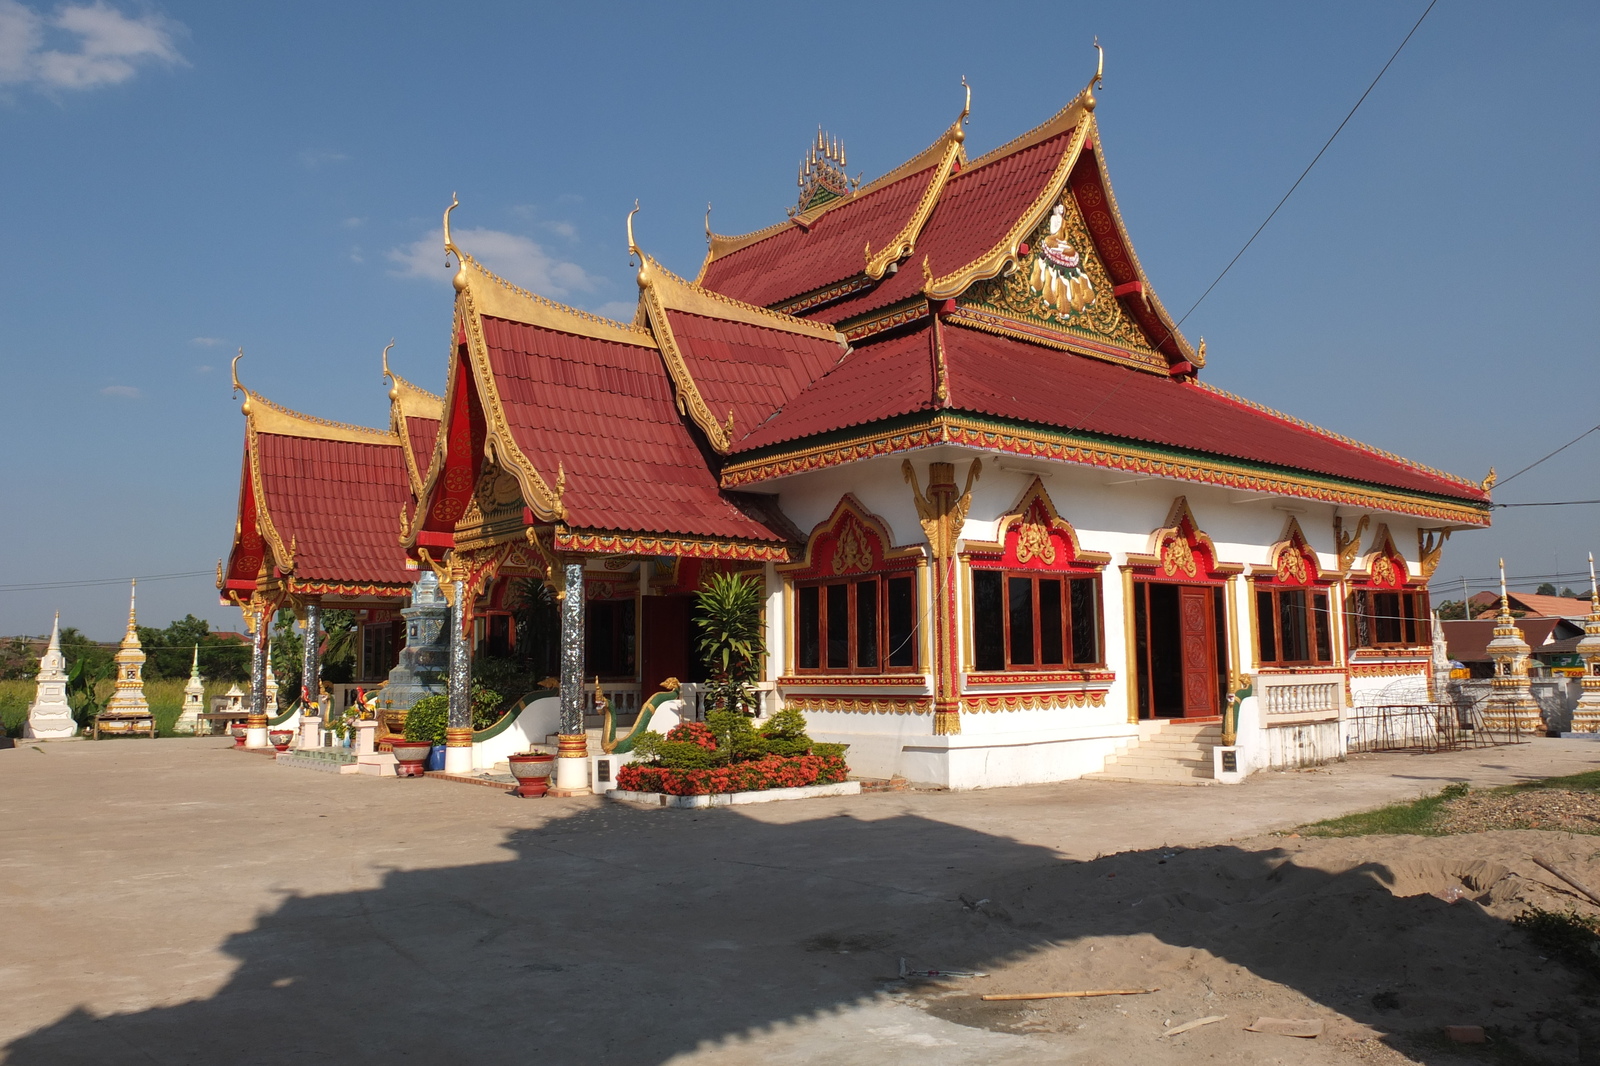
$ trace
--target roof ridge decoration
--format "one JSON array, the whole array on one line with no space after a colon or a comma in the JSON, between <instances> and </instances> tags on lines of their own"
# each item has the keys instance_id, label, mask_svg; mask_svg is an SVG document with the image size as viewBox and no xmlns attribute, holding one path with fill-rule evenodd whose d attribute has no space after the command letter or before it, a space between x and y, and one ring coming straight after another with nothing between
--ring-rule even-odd
<instances>
[{"instance_id":1,"label":"roof ridge decoration","mask_svg":"<svg viewBox=\"0 0 1600 1066\"><path fill-rule=\"evenodd\" d=\"M1097 71L1083 90L1056 113L1044 122L982 155L967 166L967 171L983 167L1040 143L1072 128L1091 116L1097 104L1093 89L1103 84L1103 51L1096 36L1094 44L1098 54Z\"/></svg>"},{"instance_id":2,"label":"roof ridge decoration","mask_svg":"<svg viewBox=\"0 0 1600 1066\"><path fill-rule=\"evenodd\" d=\"M444 397L420 387L392 371L388 365L387 356L396 342L392 339L383 350L383 376L392 383L388 395L392 405L400 408L403 416L429 418L435 420L442 420Z\"/></svg>"},{"instance_id":3,"label":"roof ridge decoration","mask_svg":"<svg viewBox=\"0 0 1600 1066\"><path fill-rule=\"evenodd\" d=\"M459 204L453 193L452 204L446 209L443 228L446 253L457 256L458 269L451 282L458 293L472 290L477 313L564 333L646 347L656 346L650 334L639 326L620 322L566 305L526 290L490 271L454 243L449 231L449 215Z\"/></svg>"},{"instance_id":4,"label":"roof ridge decoration","mask_svg":"<svg viewBox=\"0 0 1600 1066\"><path fill-rule=\"evenodd\" d=\"M242 384L237 377L237 364L243 357L242 346L230 365L234 393L244 393L245 399L240 411L247 417L247 426L250 432L354 443L399 446L399 439L392 431L333 421L302 413L272 402Z\"/></svg>"},{"instance_id":5,"label":"roof ridge decoration","mask_svg":"<svg viewBox=\"0 0 1600 1066\"><path fill-rule=\"evenodd\" d=\"M1213 393L1224 399L1255 410L1365 452L1375 455L1411 469L1447 480L1467 488L1474 488L1487 492L1482 484L1404 457L1336 432L1233 393L1215 385L1196 379L1189 383L1190 387L1197 387Z\"/></svg>"},{"instance_id":6,"label":"roof ridge decoration","mask_svg":"<svg viewBox=\"0 0 1600 1066\"><path fill-rule=\"evenodd\" d=\"M632 219L639 209L637 200L626 221L629 253L640 260L636 278L640 291L641 308L656 338L656 345L673 384L677 409L680 415L687 415L703 432L712 448L718 455L727 455L731 448L732 413L727 428L719 423L701 395L673 334L661 290L656 283L657 276L662 275L674 281L682 281L641 252L633 235Z\"/></svg>"},{"instance_id":7,"label":"roof ridge decoration","mask_svg":"<svg viewBox=\"0 0 1600 1066\"><path fill-rule=\"evenodd\" d=\"M789 210L791 214L802 213L849 195L860 184L859 177L853 184L846 171L847 161L845 147L841 140L825 133L819 124L816 136L799 166L797 180L800 196L796 207Z\"/></svg>"},{"instance_id":8,"label":"roof ridge decoration","mask_svg":"<svg viewBox=\"0 0 1600 1066\"><path fill-rule=\"evenodd\" d=\"M971 89L963 75L961 82L966 92L964 106L957 119L941 138L945 145L930 181L924 190L910 217L900 231L875 253L867 248L864 274L874 281L880 280L891 267L914 254L916 240L937 204L950 177L956 172L964 155L965 125L970 113Z\"/></svg>"},{"instance_id":9,"label":"roof ridge decoration","mask_svg":"<svg viewBox=\"0 0 1600 1066\"><path fill-rule=\"evenodd\" d=\"M939 165L949 151L953 127L944 131L928 147L881 176L853 190L849 195L832 200L768 226L742 235L725 235L708 232L708 251L696 279L698 283L711 263L732 253L798 226L808 228L827 212L871 194L912 175ZM957 142L955 157L967 169L963 129L962 140ZM969 108L964 110L956 125L963 125ZM936 176L942 188L944 178Z\"/></svg>"}]
</instances>

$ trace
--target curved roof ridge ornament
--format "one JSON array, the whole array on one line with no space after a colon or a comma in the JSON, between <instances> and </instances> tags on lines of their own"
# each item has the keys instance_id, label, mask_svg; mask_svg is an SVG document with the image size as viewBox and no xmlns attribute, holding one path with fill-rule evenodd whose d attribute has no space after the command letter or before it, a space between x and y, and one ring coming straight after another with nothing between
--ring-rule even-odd
<instances>
[{"instance_id":1,"label":"curved roof ridge ornament","mask_svg":"<svg viewBox=\"0 0 1600 1066\"><path fill-rule=\"evenodd\" d=\"M705 233L709 249L713 238L710 222L712 208L712 204L708 200L705 216Z\"/></svg>"},{"instance_id":2,"label":"curved roof ridge ornament","mask_svg":"<svg viewBox=\"0 0 1600 1066\"><path fill-rule=\"evenodd\" d=\"M389 397L393 401L398 395L398 378L389 368L387 357L389 352L395 345L395 341L392 337L390 341L382 350L382 373L383 377L391 382Z\"/></svg>"},{"instance_id":3,"label":"curved roof ridge ornament","mask_svg":"<svg viewBox=\"0 0 1600 1066\"><path fill-rule=\"evenodd\" d=\"M1097 34L1094 39L1093 46L1098 53L1096 73L1092 76L1082 94L1085 108L1090 111L1094 110L1097 102L1093 92L1097 88L1103 89L1104 52L1098 41Z\"/></svg>"},{"instance_id":4,"label":"curved roof ridge ornament","mask_svg":"<svg viewBox=\"0 0 1600 1066\"><path fill-rule=\"evenodd\" d=\"M454 254L457 260L458 269L451 283L457 292L463 291L467 286L466 265L466 257L453 241L450 231L450 215L459 205L457 194L452 192L452 203L444 210L442 223L444 248L446 255L445 266L449 266L449 255Z\"/></svg>"},{"instance_id":5,"label":"curved roof ridge ornament","mask_svg":"<svg viewBox=\"0 0 1600 1066\"><path fill-rule=\"evenodd\" d=\"M970 114L971 98L971 88L964 75L959 79L965 91L965 99L963 108L955 123L953 135L958 142L964 140L964 127L968 120Z\"/></svg>"},{"instance_id":6,"label":"curved roof ridge ornament","mask_svg":"<svg viewBox=\"0 0 1600 1066\"><path fill-rule=\"evenodd\" d=\"M640 210L639 202L636 198L634 206L627 216L626 225L629 255L639 257L639 267L636 279L638 286L642 289L649 286L651 279L648 259L636 243L633 230L633 218Z\"/></svg>"},{"instance_id":7,"label":"curved roof ridge ornament","mask_svg":"<svg viewBox=\"0 0 1600 1066\"><path fill-rule=\"evenodd\" d=\"M232 379L232 387L234 395L243 392L245 396L245 400L241 407L241 414L249 415L252 409L251 402L252 395L249 389L242 385L237 375L237 365L244 355L242 346L239 346L237 355L233 359L230 366L230 371Z\"/></svg>"}]
</instances>

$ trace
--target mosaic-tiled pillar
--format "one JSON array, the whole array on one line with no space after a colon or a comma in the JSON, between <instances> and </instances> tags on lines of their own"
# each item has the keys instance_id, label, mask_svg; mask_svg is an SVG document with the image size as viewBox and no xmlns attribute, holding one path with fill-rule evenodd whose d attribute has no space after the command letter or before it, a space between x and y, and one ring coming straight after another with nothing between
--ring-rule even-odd
<instances>
[{"instance_id":1,"label":"mosaic-tiled pillar","mask_svg":"<svg viewBox=\"0 0 1600 1066\"><path fill-rule=\"evenodd\" d=\"M588 790L587 736L584 720L585 585L584 562L580 559L564 562L561 613L560 731L554 790L556 794L570 795Z\"/></svg>"},{"instance_id":2,"label":"mosaic-tiled pillar","mask_svg":"<svg viewBox=\"0 0 1600 1066\"><path fill-rule=\"evenodd\" d=\"M445 771L451 773L466 773L472 769L471 655L467 629L466 581L456 577L452 584L451 624Z\"/></svg>"}]
</instances>

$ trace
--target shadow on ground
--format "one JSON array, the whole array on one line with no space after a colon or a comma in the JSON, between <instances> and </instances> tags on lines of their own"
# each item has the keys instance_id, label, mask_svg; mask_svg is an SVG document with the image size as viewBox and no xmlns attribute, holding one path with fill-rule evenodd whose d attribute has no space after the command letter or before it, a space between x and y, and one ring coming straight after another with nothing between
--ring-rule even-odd
<instances>
[{"instance_id":1,"label":"shadow on ground","mask_svg":"<svg viewBox=\"0 0 1600 1066\"><path fill-rule=\"evenodd\" d=\"M1125 853L1089 862L1066 861L1043 849L914 816L865 820L841 814L776 825L731 812L646 811L613 804L509 834L507 862L388 873L376 889L291 898L221 947L239 966L222 990L204 1000L99 1018L81 1008L7 1046L10 1064L366 1062L384 1060L649 1064L881 998L905 956L913 966L993 970L995 984L1054 956L1056 980L1160 983L1183 988L1183 970L1231 964L1386 1033L1434 1031L1441 1019L1525 1018L1578 991L1578 979L1530 950L1518 932L1474 904L1402 895L1422 873L1368 864L1334 874L1300 866L1287 851L1222 847ZM964 1025L1003 1029L1007 1011L959 997L927 1001L928 1010ZM1070 954L1098 938L1141 938L1170 952ZM1405 1043L1405 1053L1425 1063L1460 1061L1425 1041ZM1200 972L1194 1011L1229 990ZM1562 1047L1545 1061L1577 1061L1575 1047Z\"/></svg>"}]
</instances>

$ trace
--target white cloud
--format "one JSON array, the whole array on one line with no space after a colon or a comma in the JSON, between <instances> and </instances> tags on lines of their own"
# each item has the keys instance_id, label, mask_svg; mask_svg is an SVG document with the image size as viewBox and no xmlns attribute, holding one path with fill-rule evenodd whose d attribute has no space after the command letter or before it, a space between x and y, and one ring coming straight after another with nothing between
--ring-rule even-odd
<instances>
[{"instance_id":1,"label":"white cloud","mask_svg":"<svg viewBox=\"0 0 1600 1066\"><path fill-rule=\"evenodd\" d=\"M212 372L214 368L210 365L197 365L195 368L195 372L199 374L208 374Z\"/></svg>"},{"instance_id":2,"label":"white cloud","mask_svg":"<svg viewBox=\"0 0 1600 1066\"><path fill-rule=\"evenodd\" d=\"M173 39L184 27L153 12L131 17L100 0L87 4L67 4L48 17L15 0L0 0L0 84L28 84L47 89L88 89L121 83L133 77L141 66L154 62L171 65L184 62ZM45 47L54 42L65 47Z\"/></svg>"},{"instance_id":3,"label":"white cloud","mask_svg":"<svg viewBox=\"0 0 1600 1066\"><path fill-rule=\"evenodd\" d=\"M141 393L137 387L123 385L110 385L99 390L102 395L115 396L130 399L140 398Z\"/></svg>"},{"instance_id":4,"label":"white cloud","mask_svg":"<svg viewBox=\"0 0 1600 1066\"><path fill-rule=\"evenodd\" d=\"M488 229L455 230L452 239L486 267L518 285L545 296L564 299L574 293L594 291L600 282L579 265L553 256L538 243L524 236ZM398 276L427 278L448 282L455 270L446 266L442 230L436 229L422 239L390 251L388 257L399 268L392 272Z\"/></svg>"},{"instance_id":5,"label":"white cloud","mask_svg":"<svg viewBox=\"0 0 1600 1066\"><path fill-rule=\"evenodd\" d=\"M341 225L345 228L351 229L359 227L364 224L365 219L361 217L349 217L342 220Z\"/></svg>"},{"instance_id":6,"label":"white cloud","mask_svg":"<svg viewBox=\"0 0 1600 1066\"><path fill-rule=\"evenodd\" d=\"M196 346L205 347L214 347L225 343L224 339L215 337L205 336L198 336L193 338L190 343Z\"/></svg>"},{"instance_id":7,"label":"white cloud","mask_svg":"<svg viewBox=\"0 0 1600 1066\"><path fill-rule=\"evenodd\" d=\"M325 165L347 161L350 157L345 153L334 151L318 151L307 149L301 151L298 157L301 165L310 170L316 170Z\"/></svg>"},{"instance_id":8,"label":"white cloud","mask_svg":"<svg viewBox=\"0 0 1600 1066\"><path fill-rule=\"evenodd\" d=\"M618 300L606 302L593 309L593 313L603 317L623 322L632 322L638 308L636 302Z\"/></svg>"}]
</instances>

